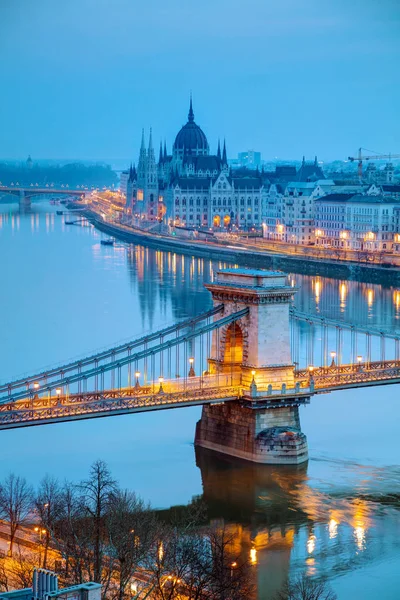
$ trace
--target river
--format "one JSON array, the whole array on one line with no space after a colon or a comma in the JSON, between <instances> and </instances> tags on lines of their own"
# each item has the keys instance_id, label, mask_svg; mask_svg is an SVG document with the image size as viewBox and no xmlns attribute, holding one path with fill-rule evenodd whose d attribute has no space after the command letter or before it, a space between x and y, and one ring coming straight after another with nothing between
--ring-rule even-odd
<instances>
[{"instance_id":1,"label":"river","mask_svg":"<svg viewBox=\"0 0 400 600\"><path fill-rule=\"evenodd\" d=\"M399 386L386 386L320 395L301 411L302 428L308 437L310 460L306 466L295 468L253 466L217 457L208 452L195 453L193 442L195 424L202 410L196 407L104 419L99 419L1 432L0 479L11 471L26 477L34 485L47 473L76 481L85 477L93 460L104 459L122 486L133 489L157 508L189 503L193 497L204 496L211 518L226 521L243 553L255 548L254 558L259 600L270 600L290 572L293 576L304 572L327 579L340 600L355 598L389 600L400 597L400 459L398 425L400 417ZM1 316L0 381L83 355L143 334L211 307L210 295L202 285L221 264L120 243L112 247L100 246L102 235L91 226L66 224L49 203L36 203L25 213L15 204L0 204ZM400 289L370 284L291 274L291 280L300 288L295 301L300 310L400 331Z\"/></svg>"}]
</instances>

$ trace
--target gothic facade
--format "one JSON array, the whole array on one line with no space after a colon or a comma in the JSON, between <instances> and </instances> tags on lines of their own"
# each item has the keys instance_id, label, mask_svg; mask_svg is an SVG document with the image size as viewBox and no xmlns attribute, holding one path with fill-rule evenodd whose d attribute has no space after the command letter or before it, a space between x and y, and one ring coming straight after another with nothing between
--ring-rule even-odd
<instances>
[{"instance_id":1,"label":"gothic facade","mask_svg":"<svg viewBox=\"0 0 400 600\"><path fill-rule=\"evenodd\" d=\"M210 154L210 147L206 135L195 122L192 101L191 99L187 123L181 128L176 137L172 149L172 153L168 155L166 143L160 145L158 162L156 162L151 130L147 149L143 132L137 169L131 166L126 188L127 198L127 208L135 218L153 220L166 218L177 225L203 227L211 227L229 229L234 225L240 227L261 226L261 200L262 178L259 172L247 170L233 171L229 170L225 140L222 149L219 142L216 154Z\"/></svg>"},{"instance_id":2,"label":"gothic facade","mask_svg":"<svg viewBox=\"0 0 400 600\"><path fill-rule=\"evenodd\" d=\"M192 100L190 100L188 119L176 136L172 149L172 153L168 155L166 143L160 145L158 161L156 162L151 130L147 149L143 132L137 169L131 166L126 187L128 213L132 214L133 219L154 220L162 220L185 227L210 228L228 230L236 227L242 229L260 228L265 220L267 203L275 200L273 189L284 190L290 181L314 181L325 178L316 160L312 163L306 163L304 159L299 170L289 165L277 166L274 172L245 169L230 169L228 165L226 145L224 140L222 150L219 142L216 154L210 154L210 148L205 132L195 123ZM305 224L309 227L309 216L301 214L301 235L308 238L309 234L304 232ZM304 201L301 208L304 213Z\"/></svg>"}]
</instances>

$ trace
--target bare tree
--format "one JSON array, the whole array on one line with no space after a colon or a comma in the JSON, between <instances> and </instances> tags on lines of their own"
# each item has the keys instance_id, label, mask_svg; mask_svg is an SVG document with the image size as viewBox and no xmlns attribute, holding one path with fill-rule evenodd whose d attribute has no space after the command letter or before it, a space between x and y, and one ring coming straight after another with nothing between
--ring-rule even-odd
<instances>
[{"instance_id":1,"label":"bare tree","mask_svg":"<svg viewBox=\"0 0 400 600\"><path fill-rule=\"evenodd\" d=\"M47 568L47 558L49 545L51 536L54 531L55 524L62 515L63 507L63 497L61 489L57 479L46 475L41 482L35 498L35 504L37 513L40 519L40 524L45 530L44 545L43 568Z\"/></svg>"},{"instance_id":2,"label":"bare tree","mask_svg":"<svg viewBox=\"0 0 400 600\"><path fill-rule=\"evenodd\" d=\"M4 558L0 558L0 592L5 592L9 591L9 577L5 566L6 562Z\"/></svg>"},{"instance_id":3,"label":"bare tree","mask_svg":"<svg viewBox=\"0 0 400 600\"><path fill-rule=\"evenodd\" d=\"M304 575L292 581L287 582L283 589L276 595L276 600L336 600L337 597L335 593L331 591L327 584L323 581L316 581Z\"/></svg>"},{"instance_id":4,"label":"bare tree","mask_svg":"<svg viewBox=\"0 0 400 600\"><path fill-rule=\"evenodd\" d=\"M182 597L192 600L200 600L207 597L217 600L240 600L252 598L253 588L250 581L250 565L232 553L232 538L228 536L223 528L216 529L212 528L206 530L197 528L189 530L173 528L163 529L158 545L148 557L148 569L151 584L154 588L152 594L157 600L176 600Z\"/></svg>"},{"instance_id":5,"label":"bare tree","mask_svg":"<svg viewBox=\"0 0 400 600\"><path fill-rule=\"evenodd\" d=\"M24 478L15 475L11 473L7 476L5 480L0 486L0 517L4 518L8 523L10 530L10 557L13 553L13 546L18 529L26 522L33 509L33 491Z\"/></svg>"},{"instance_id":6,"label":"bare tree","mask_svg":"<svg viewBox=\"0 0 400 600\"><path fill-rule=\"evenodd\" d=\"M19 546L17 551L9 563L9 568L8 568L10 579L14 588L28 588L32 586L33 573L34 569L38 567L39 563L39 556L34 552L21 551Z\"/></svg>"},{"instance_id":7,"label":"bare tree","mask_svg":"<svg viewBox=\"0 0 400 600\"><path fill-rule=\"evenodd\" d=\"M241 555L236 555L233 551L235 544L234 537L223 528L212 528L209 530L208 537L211 548L212 558L212 569L211 596L217 600L241 600L244 598L250 599L254 592L254 587L251 580L251 568L248 559L244 560Z\"/></svg>"},{"instance_id":8,"label":"bare tree","mask_svg":"<svg viewBox=\"0 0 400 600\"><path fill-rule=\"evenodd\" d=\"M66 483L61 494L61 513L54 525L52 534L55 545L64 560L64 567L62 573L59 573L64 584L77 583L82 583L86 576L91 580L91 570L87 571L87 567L92 559L91 546L90 540L88 539L85 522L85 516L81 499L74 485Z\"/></svg>"},{"instance_id":9,"label":"bare tree","mask_svg":"<svg viewBox=\"0 0 400 600\"><path fill-rule=\"evenodd\" d=\"M93 580L100 583L102 579L102 563L104 555L105 544L107 540L105 525L105 520L110 507L111 500L117 491L117 485L104 461L98 460L91 466L89 479L81 483L79 487L82 494L82 498L85 516L88 517L87 521L89 537L92 539L93 563Z\"/></svg>"},{"instance_id":10,"label":"bare tree","mask_svg":"<svg viewBox=\"0 0 400 600\"><path fill-rule=\"evenodd\" d=\"M117 491L112 498L107 518L107 527L109 539L109 547L108 551L114 559L115 573L114 577L118 582L118 596L120 600L131 595L130 591L126 592L128 585L134 574L139 568L156 541L156 533L157 523L148 506L133 493L126 491Z\"/></svg>"}]
</instances>

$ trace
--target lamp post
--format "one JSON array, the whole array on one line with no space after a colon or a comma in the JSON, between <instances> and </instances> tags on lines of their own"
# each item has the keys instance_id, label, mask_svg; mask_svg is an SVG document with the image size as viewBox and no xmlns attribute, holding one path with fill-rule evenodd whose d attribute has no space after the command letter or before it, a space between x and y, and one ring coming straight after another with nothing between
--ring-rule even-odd
<instances>
[{"instance_id":1,"label":"lamp post","mask_svg":"<svg viewBox=\"0 0 400 600\"><path fill-rule=\"evenodd\" d=\"M158 393L161 394L165 393L164 392L163 387L164 378L163 377L159 377L159 384L160 384Z\"/></svg>"},{"instance_id":2,"label":"lamp post","mask_svg":"<svg viewBox=\"0 0 400 600\"><path fill-rule=\"evenodd\" d=\"M38 399L38 393L37 393L40 387L40 385L36 380L33 384L33 387L35 391L34 398L34 399Z\"/></svg>"},{"instance_id":3,"label":"lamp post","mask_svg":"<svg viewBox=\"0 0 400 600\"><path fill-rule=\"evenodd\" d=\"M336 366L335 361L336 356L336 352L334 351L333 350L330 354L332 360L331 363L330 367L333 368Z\"/></svg>"},{"instance_id":4,"label":"lamp post","mask_svg":"<svg viewBox=\"0 0 400 600\"><path fill-rule=\"evenodd\" d=\"M357 356L358 371L362 371L362 358L364 358L360 355Z\"/></svg>"},{"instance_id":5,"label":"lamp post","mask_svg":"<svg viewBox=\"0 0 400 600\"><path fill-rule=\"evenodd\" d=\"M255 379L256 371L254 370L251 371L252 376L252 380L250 386L250 396L254 398L257 397L257 387Z\"/></svg>"},{"instance_id":6,"label":"lamp post","mask_svg":"<svg viewBox=\"0 0 400 600\"><path fill-rule=\"evenodd\" d=\"M311 387L314 383L313 374L314 370L314 366L312 365L311 364L308 368L309 378L309 386Z\"/></svg>"},{"instance_id":7,"label":"lamp post","mask_svg":"<svg viewBox=\"0 0 400 600\"><path fill-rule=\"evenodd\" d=\"M190 377L195 377L195 373L193 365L194 365L194 359L192 356L189 360L190 367L188 375Z\"/></svg>"},{"instance_id":8,"label":"lamp post","mask_svg":"<svg viewBox=\"0 0 400 600\"><path fill-rule=\"evenodd\" d=\"M137 371L135 373L136 382L135 383L135 388L138 389L140 388L140 383L139 381L140 373L141 372Z\"/></svg>"},{"instance_id":9,"label":"lamp post","mask_svg":"<svg viewBox=\"0 0 400 600\"><path fill-rule=\"evenodd\" d=\"M61 388L57 387L59 388L56 388L55 390L57 397L57 401L59 402L60 397L62 389L61 391Z\"/></svg>"}]
</instances>

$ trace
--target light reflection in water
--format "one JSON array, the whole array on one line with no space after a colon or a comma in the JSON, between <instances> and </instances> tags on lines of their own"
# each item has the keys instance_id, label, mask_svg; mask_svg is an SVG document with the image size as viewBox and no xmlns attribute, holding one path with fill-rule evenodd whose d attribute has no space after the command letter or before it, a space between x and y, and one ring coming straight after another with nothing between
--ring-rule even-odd
<instances>
[{"instance_id":1,"label":"light reflection in water","mask_svg":"<svg viewBox=\"0 0 400 600\"><path fill-rule=\"evenodd\" d=\"M311 554L314 552L316 544L316 538L314 534L311 534L308 539L307 542L307 551L310 555Z\"/></svg>"},{"instance_id":2,"label":"light reflection in water","mask_svg":"<svg viewBox=\"0 0 400 600\"><path fill-rule=\"evenodd\" d=\"M338 531L338 522L333 518L331 518L329 522L329 527L328 525L329 531L329 535L330 539L334 539L337 535Z\"/></svg>"},{"instance_id":3,"label":"light reflection in water","mask_svg":"<svg viewBox=\"0 0 400 600\"><path fill-rule=\"evenodd\" d=\"M374 290L370 288L368 288L367 291L367 303L369 308L371 308L373 306L374 300Z\"/></svg>"},{"instance_id":4,"label":"light reflection in water","mask_svg":"<svg viewBox=\"0 0 400 600\"><path fill-rule=\"evenodd\" d=\"M346 283L342 282L340 285L339 289L340 297L340 307L342 314L345 310L346 306L347 290L347 287Z\"/></svg>"}]
</instances>

